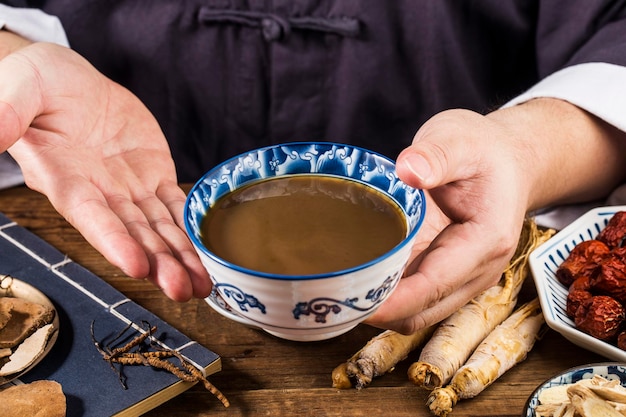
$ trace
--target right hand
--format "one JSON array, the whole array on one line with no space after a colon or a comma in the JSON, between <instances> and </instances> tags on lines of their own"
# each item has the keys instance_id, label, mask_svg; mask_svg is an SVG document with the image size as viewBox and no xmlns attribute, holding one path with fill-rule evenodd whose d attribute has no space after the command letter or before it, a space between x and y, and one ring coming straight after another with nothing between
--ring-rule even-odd
<instances>
[{"instance_id":1,"label":"right hand","mask_svg":"<svg viewBox=\"0 0 626 417\"><path fill-rule=\"evenodd\" d=\"M184 192L179 188L174 165L167 142L157 122L145 106L130 92L103 75L77 53L68 48L46 43L35 43L18 48L0 61L0 151L8 150L21 167L27 186L46 195L56 209L103 255L126 274L135 278L147 278L174 300L185 301L192 297L206 297L211 291L210 280L184 231L183 220ZM6 45L0 45L0 51L6 51Z\"/></svg>"},{"instance_id":2,"label":"right hand","mask_svg":"<svg viewBox=\"0 0 626 417\"><path fill-rule=\"evenodd\" d=\"M419 129L412 144L399 155L396 165L399 177L411 186L425 189L428 198L425 221L418 235L412 261L398 287L367 322L373 325L408 333L442 321L485 289L496 284L515 250L526 213L537 208L573 202L592 201L603 197L626 179L626 134L569 103L556 99L543 98L529 101L511 108L500 109L484 116L467 110L453 109L435 115Z\"/></svg>"}]
</instances>

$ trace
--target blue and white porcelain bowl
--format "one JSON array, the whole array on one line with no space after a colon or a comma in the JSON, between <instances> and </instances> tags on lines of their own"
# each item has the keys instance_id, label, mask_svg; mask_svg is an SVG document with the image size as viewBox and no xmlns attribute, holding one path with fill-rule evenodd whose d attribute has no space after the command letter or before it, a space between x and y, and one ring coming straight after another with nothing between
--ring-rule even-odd
<instances>
[{"instance_id":1,"label":"blue and white porcelain bowl","mask_svg":"<svg viewBox=\"0 0 626 417\"><path fill-rule=\"evenodd\" d=\"M561 373L550 378L536 388L533 393L529 397L522 413L522 417L536 417L535 409L539 404L539 397L542 391L548 388L568 384L573 384L584 379L590 379L597 375L609 380L618 380L622 386L626 386L626 364L617 362L607 362L603 363L588 364L569 369Z\"/></svg>"},{"instance_id":2,"label":"blue and white porcelain bowl","mask_svg":"<svg viewBox=\"0 0 626 417\"><path fill-rule=\"evenodd\" d=\"M324 340L345 333L370 316L395 288L403 273L411 252L411 248L425 216L425 200L424 193L405 184L397 178L393 161L381 155L355 146L324 142L305 142L275 145L247 152L222 163L204 175L192 188L186 201L184 217L187 232L213 282L214 292L206 301L218 312L241 323L261 328L278 337L298 341ZM345 178L366 184L385 194L397 203L406 218L407 234L403 241L386 254L357 267L325 274L294 276L269 274L240 267L216 256L201 243L201 223L207 212L220 197L242 186L268 178L302 174L319 174Z\"/></svg>"}]
</instances>

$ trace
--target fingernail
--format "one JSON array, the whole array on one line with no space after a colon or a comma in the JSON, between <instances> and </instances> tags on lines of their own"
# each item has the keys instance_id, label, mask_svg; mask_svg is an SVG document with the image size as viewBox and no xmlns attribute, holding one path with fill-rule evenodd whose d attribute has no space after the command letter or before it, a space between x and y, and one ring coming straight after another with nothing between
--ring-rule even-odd
<instances>
[{"instance_id":1,"label":"fingernail","mask_svg":"<svg viewBox=\"0 0 626 417\"><path fill-rule=\"evenodd\" d=\"M422 155L415 153L408 153L405 157L405 164L412 173L421 181L427 181L430 177L432 175L432 171L430 166L426 159Z\"/></svg>"}]
</instances>

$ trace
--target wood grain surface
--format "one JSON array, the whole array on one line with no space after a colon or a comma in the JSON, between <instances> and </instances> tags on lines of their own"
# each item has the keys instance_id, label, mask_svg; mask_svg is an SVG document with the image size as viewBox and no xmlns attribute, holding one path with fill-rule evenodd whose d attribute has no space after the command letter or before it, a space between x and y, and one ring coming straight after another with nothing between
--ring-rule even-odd
<instances>
[{"instance_id":1,"label":"wood grain surface","mask_svg":"<svg viewBox=\"0 0 626 417\"><path fill-rule=\"evenodd\" d=\"M52 207L45 197L24 187L0 191L0 211L45 240L74 260L101 277L130 298L222 357L223 369L209 379L230 399L231 407L226 410L217 399L198 385L147 414L151 416L416 416L430 416L425 403L427 393L413 386L406 377L407 366L418 357L416 351L388 374L376 379L370 386L362 390L339 390L331 387L331 371L381 331L361 324L349 333L327 341L307 343L285 341L227 319L215 312L202 300L180 303L171 301L149 283L128 278L96 252ZM602 357L575 346L550 329L538 343L526 360L508 372L476 398L458 403L450 417L485 416L520 416L527 399L537 385L554 374L573 366L607 360ZM529 278L523 291L525 297L533 297L534 288Z\"/></svg>"}]
</instances>

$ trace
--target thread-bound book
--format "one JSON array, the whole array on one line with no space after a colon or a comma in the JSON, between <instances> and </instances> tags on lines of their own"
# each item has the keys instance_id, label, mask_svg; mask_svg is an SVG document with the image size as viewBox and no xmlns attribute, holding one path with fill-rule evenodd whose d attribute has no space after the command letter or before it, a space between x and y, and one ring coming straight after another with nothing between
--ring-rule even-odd
<instances>
[{"instance_id":1,"label":"thread-bound book","mask_svg":"<svg viewBox=\"0 0 626 417\"><path fill-rule=\"evenodd\" d=\"M61 384L67 403L67 416L138 416L190 388L194 383L184 382L172 373L149 366L127 366L114 368L122 372L123 380L95 346L94 339L106 349L108 343L116 347L124 344L144 333L148 326L157 326L152 339L159 349L175 351L208 376L221 370L221 361L218 355L185 335L154 314L138 305L97 276L72 260L43 240L0 213L0 275L8 275L29 284L47 296L55 307L59 320L57 340L47 355L32 369L14 383L27 383L38 380L54 380Z\"/></svg>"}]
</instances>

